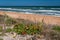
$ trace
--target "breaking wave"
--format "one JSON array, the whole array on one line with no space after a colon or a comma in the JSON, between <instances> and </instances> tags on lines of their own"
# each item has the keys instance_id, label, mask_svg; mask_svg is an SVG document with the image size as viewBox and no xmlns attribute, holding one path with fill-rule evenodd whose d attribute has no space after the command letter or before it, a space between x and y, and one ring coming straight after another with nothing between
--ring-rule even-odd
<instances>
[{"instance_id":1,"label":"breaking wave","mask_svg":"<svg viewBox=\"0 0 60 40\"><path fill-rule=\"evenodd\" d=\"M21 9L15 8L0 8L0 10L5 11L12 11L19 12L23 12L27 14L37 14L50 15L59 15L60 17L60 8L56 8L44 9L42 8L34 10L35 9L23 9L19 8Z\"/></svg>"}]
</instances>

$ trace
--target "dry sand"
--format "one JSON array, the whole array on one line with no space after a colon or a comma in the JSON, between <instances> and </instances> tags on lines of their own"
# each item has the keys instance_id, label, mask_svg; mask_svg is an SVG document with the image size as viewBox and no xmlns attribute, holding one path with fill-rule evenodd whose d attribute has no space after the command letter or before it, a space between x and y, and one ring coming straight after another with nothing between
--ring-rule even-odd
<instances>
[{"instance_id":1,"label":"dry sand","mask_svg":"<svg viewBox=\"0 0 60 40\"><path fill-rule=\"evenodd\" d=\"M2 15L6 14L11 17L14 18L19 18L32 21L35 22L41 22L43 19L44 23L49 24L50 24L54 25L52 24L56 25L54 24L60 25L60 17L52 16L43 15L33 14L26 14L19 12L12 12L0 11L0 15Z\"/></svg>"}]
</instances>

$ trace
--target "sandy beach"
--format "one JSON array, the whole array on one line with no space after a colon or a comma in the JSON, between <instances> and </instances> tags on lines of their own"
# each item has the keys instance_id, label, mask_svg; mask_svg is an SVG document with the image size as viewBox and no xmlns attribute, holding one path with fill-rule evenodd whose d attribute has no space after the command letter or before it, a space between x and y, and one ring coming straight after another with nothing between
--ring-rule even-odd
<instances>
[{"instance_id":1,"label":"sandy beach","mask_svg":"<svg viewBox=\"0 0 60 40\"><path fill-rule=\"evenodd\" d=\"M60 25L60 17L52 16L43 15L33 14L26 14L19 12L12 12L0 11L0 15L2 15L6 14L11 17L14 18L18 18L28 20L35 22L41 22L43 20L44 23L49 24L56 25Z\"/></svg>"}]
</instances>

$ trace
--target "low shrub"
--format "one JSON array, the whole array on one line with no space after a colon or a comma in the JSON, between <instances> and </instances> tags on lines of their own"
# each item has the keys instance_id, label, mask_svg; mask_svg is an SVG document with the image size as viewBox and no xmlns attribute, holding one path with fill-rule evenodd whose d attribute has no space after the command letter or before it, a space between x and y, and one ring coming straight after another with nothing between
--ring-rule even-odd
<instances>
[{"instance_id":1,"label":"low shrub","mask_svg":"<svg viewBox=\"0 0 60 40\"><path fill-rule=\"evenodd\" d=\"M60 32L60 26L55 25L55 27L54 25L52 29L56 31Z\"/></svg>"},{"instance_id":2,"label":"low shrub","mask_svg":"<svg viewBox=\"0 0 60 40\"><path fill-rule=\"evenodd\" d=\"M13 31L17 33L18 34L22 34L20 33L25 32L25 25L23 24L18 24L14 26Z\"/></svg>"},{"instance_id":3,"label":"low shrub","mask_svg":"<svg viewBox=\"0 0 60 40\"><path fill-rule=\"evenodd\" d=\"M7 32L11 32L13 30L11 28L7 28L6 31Z\"/></svg>"},{"instance_id":4,"label":"low shrub","mask_svg":"<svg viewBox=\"0 0 60 40\"><path fill-rule=\"evenodd\" d=\"M38 24L40 25L35 24L31 24L25 25L24 23L20 23L20 24L15 25L13 29L13 31L17 33L18 34L31 34L29 35L34 34L40 34L40 33L43 29L43 24Z\"/></svg>"}]
</instances>

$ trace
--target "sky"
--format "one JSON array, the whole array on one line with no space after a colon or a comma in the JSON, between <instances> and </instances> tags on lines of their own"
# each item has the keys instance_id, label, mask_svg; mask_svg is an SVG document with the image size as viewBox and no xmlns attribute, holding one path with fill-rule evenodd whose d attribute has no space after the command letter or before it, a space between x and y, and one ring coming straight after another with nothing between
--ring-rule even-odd
<instances>
[{"instance_id":1,"label":"sky","mask_svg":"<svg viewBox=\"0 0 60 40\"><path fill-rule=\"evenodd\" d=\"M60 6L60 0L0 0L0 6Z\"/></svg>"}]
</instances>

